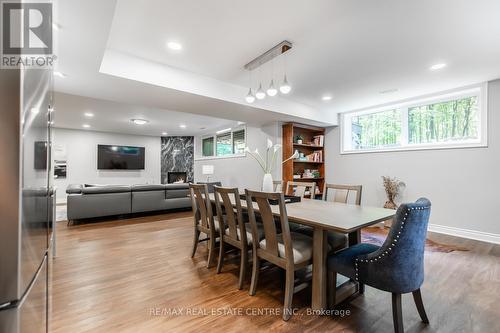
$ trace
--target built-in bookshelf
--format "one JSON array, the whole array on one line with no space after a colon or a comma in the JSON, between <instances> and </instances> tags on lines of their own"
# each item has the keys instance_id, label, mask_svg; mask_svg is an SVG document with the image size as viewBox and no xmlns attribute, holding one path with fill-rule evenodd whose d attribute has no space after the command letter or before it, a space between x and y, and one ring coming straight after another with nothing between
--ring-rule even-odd
<instances>
[{"instance_id":1,"label":"built-in bookshelf","mask_svg":"<svg viewBox=\"0 0 500 333\"><path fill-rule=\"evenodd\" d=\"M285 123L282 127L283 161L295 153L295 151L299 151L300 157L284 163L282 167L282 174L284 185L289 181L299 181L316 182L317 188L315 197L321 197L325 179L325 163L324 142L325 128L296 123Z\"/></svg>"}]
</instances>

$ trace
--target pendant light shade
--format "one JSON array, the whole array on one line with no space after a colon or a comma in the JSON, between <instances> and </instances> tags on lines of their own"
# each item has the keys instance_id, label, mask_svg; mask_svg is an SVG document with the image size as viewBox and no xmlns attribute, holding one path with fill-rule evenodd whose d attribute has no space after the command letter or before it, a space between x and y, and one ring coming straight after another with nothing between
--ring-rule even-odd
<instances>
[{"instance_id":1,"label":"pendant light shade","mask_svg":"<svg viewBox=\"0 0 500 333\"><path fill-rule=\"evenodd\" d=\"M264 99L266 95L262 88L262 84L260 84L258 90L256 92L255 97L260 100Z\"/></svg>"},{"instance_id":2,"label":"pendant light shade","mask_svg":"<svg viewBox=\"0 0 500 333\"><path fill-rule=\"evenodd\" d=\"M252 103L255 101L255 96L254 96L251 88L250 88L248 93L246 97L245 98L246 102L251 104Z\"/></svg>"},{"instance_id":3,"label":"pendant light shade","mask_svg":"<svg viewBox=\"0 0 500 333\"><path fill-rule=\"evenodd\" d=\"M275 96L278 92L279 91L275 88L274 84L274 80L272 79L270 83L270 85L268 89L267 90L267 95L271 96L271 97Z\"/></svg>"},{"instance_id":4,"label":"pendant light shade","mask_svg":"<svg viewBox=\"0 0 500 333\"><path fill-rule=\"evenodd\" d=\"M291 87L287 80L287 78L286 74L285 74L283 83L281 84L279 89L282 94L287 94L291 91Z\"/></svg>"}]
</instances>

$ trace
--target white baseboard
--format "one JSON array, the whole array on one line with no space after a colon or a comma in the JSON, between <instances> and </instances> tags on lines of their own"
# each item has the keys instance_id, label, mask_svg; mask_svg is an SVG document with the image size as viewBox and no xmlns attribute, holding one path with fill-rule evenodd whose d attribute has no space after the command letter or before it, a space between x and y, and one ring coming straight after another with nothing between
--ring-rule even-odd
<instances>
[{"instance_id":1,"label":"white baseboard","mask_svg":"<svg viewBox=\"0 0 500 333\"><path fill-rule=\"evenodd\" d=\"M500 244L500 234L496 234L478 231L472 230L453 227L439 225L433 224L429 224L428 229L429 231L448 235L470 239L492 243L496 244Z\"/></svg>"}]
</instances>

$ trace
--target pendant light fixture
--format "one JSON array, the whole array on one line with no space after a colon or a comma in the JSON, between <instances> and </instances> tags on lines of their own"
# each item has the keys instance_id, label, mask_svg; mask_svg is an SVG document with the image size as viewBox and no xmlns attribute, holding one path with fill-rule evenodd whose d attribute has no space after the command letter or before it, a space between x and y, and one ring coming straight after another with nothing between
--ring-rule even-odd
<instances>
[{"instance_id":1,"label":"pendant light fixture","mask_svg":"<svg viewBox=\"0 0 500 333\"><path fill-rule=\"evenodd\" d=\"M289 83L288 82L286 74L285 73L283 83L281 84L279 89L282 94L286 94L290 93L291 89L291 87Z\"/></svg>"},{"instance_id":2,"label":"pendant light fixture","mask_svg":"<svg viewBox=\"0 0 500 333\"><path fill-rule=\"evenodd\" d=\"M255 101L255 96L254 96L251 88L250 87L247 95L245 99L247 103L251 104L252 103Z\"/></svg>"},{"instance_id":3,"label":"pendant light fixture","mask_svg":"<svg viewBox=\"0 0 500 333\"><path fill-rule=\"evenodd\" d=\"M277 95L278 91L275 86L274 83L274 58L271 62L271 79L269 87L266 92L268 96L273 97Z\"/></svg>"},{"instance_id":4,"label":"pendant light fixture","mask_svg":"<svg viewBox=\"0 0 500 333\"><path fill-rule=\"evenodd\" d=\"M291 87L287 79L287 62L286 55L284 55L283 60L284 74L284 78L282 84L281 84L279 89L282 94L286 94L290 93L291 89Z\"/></svg>"},{"instance_id":5,"label":"pendant light fixture","mask_svg":"<svg viewBox=\"0 0 500 333\"><path fill-rule=\"evenodd\" d=\"M250 87L247 96L245 98L246 102L250 104L254 102L255 100L255 96L253 94L251 86L252 86L252 80L251 71L249 71L249 83Z\"/></svg>"},{"instance_id":6,"label":"pendant light fixture","mask_svg":"<svg viewBox=\"0 0 500 333\"><path fill-rule=\"evenodd\" d=\"M279 91L275 88L274 84L274 80L272 79L271 79L270 85L268 89L267 90L267 95L269 95L271 97L275 96L278 92Z\"/></svg>"},{"instance_id":7,"label":"pendant light fixture","mask_svg":"<svg viewBox=\"0 0 500 333\"><path fill-rule=\"evenodd\" d=\"M262 88L262 84L260 82L259 86L258 90L257 90L255 95L257 99L261 100L265 98L266 96L266 95Z\"/></svg>"},{"instance_id":8,"label":"pendant light fixture","mask_svg":"<svg viewBox=\"0 0 500 333\"><path fill-rule=\"evenodd\" d=\"M244 66L245 69L249 71L250 79L249 89L245 99L247 103L251 103L255 102L255 99L262 100L267 96L273 97L277 95L278 91L284 94L289 94L292 88L287 79L286 68L286 60L283 56L284 72L284 77L283 81L279 86L279 90L274 81L274 63L273 59L287 52L292 48L292 44L286 40L277 45L256 58ZM270 61L272 61L271 68L271 78L269 86L266 91L262 87L261 72L261 66ZM251 86L252 88L251 72L257 68L259 71L259 81L258 89L256 90L254 95Z\"/></svg>"}]
</instances>

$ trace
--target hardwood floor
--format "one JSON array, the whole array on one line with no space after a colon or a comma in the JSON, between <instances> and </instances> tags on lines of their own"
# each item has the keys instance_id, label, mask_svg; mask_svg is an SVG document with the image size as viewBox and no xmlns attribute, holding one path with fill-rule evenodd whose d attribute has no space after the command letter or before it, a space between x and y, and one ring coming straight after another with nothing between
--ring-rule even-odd
<instances>
[{"instance_id":1,"label":"hardwood floor","mask_svg":"<svg viewBox=\"0 0 500 333\"><path fill-rule=\"evenodd\" d=\"M229 332L283 331L290 332L392 332L391 294L367 287L364 295L337 308L344 311L344 316L319 316L309 314L311 288L303 290L294 296L293 305L298 311L287 323L282 320L281 315L284 293L281 289L280 273L276 268L261 273L256 296L248 296L250 277L249 273L243 290L237 290L239 258L228 259L221 274L215 274L215 267L206 269L207 248L201 243L194 259L189 258L193 231L191 212L176 213L84 224L67 227L65 222L57 223L58 257L52 261L52 317L51 326L52 332L172 332L212 331ZM411 295L403 295L403 317L406 332L500 332L500 246L430 233L432 241L456 245L470 250L446 253L426 251L426 279L422 288L422 297L431 323L427 326L421 323Z\"/></svg>"}]
</instances>

